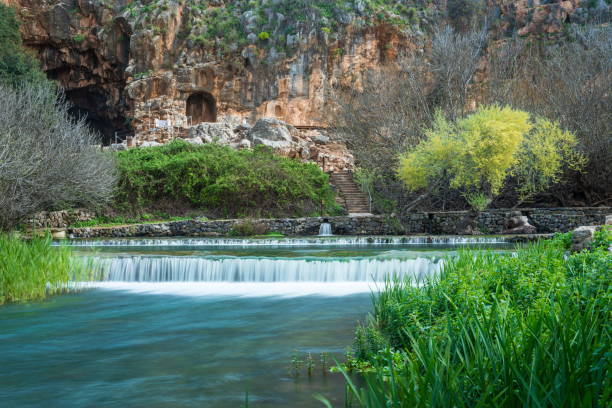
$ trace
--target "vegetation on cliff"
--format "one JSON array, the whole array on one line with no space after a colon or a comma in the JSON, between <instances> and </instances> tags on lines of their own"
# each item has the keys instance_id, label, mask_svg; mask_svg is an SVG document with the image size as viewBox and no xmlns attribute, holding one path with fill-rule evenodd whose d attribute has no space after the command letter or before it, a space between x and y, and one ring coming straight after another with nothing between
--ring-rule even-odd
<instances>
[{"instance_id":1,"label":"vegetation on cliff","mask_svg":"<svg viewBox=\"0 0 612 408\"><path fill-rule=\"evenodd\" d=\"M172 213L181 208L195 209L210 216L231 217L256 216L299 216L332 213L338 210L327 175L314 164L300 162L296 160L279 156L264 148L256 148L252 150L235 150L229 147L215 144L193 145L183 141L177 140L167 145L143 149L133 149L118 153L119 187L115 205L119 210L129 212L142 212L157 208Z\"/></svg>"},{"instance_id":2,"label":"vegetation on cliff","mask_svg":"<svg viewBox=\"0 0 612 408\"><path fill-rule=\"evenodd\" d=\"M271 2L262 0L213 2L185 0L185 11L183 17L181 36L187 40L189 47L200 47L213 51L218 55L239 51L244 47L250 44L263 48L275 47L277 51L289 54L299 45L297 39L299 34L309 35L312 31L322 37L335 36L341 28L350 24L357 27L366 27L382 23L403 27L418 24L419 16L428 14L428 1L415 1L408 4L404 1L356 0L283 0ZM154 25L157 18L164 13L175 13L172 1L166 0L151 1L147 0L139 0L131 3L123 10L123 14L134 22L134 26L140 29L150 29L161 33L165 28Z\"/></svg>"},{"instance_id":3,"label":"vegetation on cliff","mask_svg":"<svg viewBox=\"0 0 612 408\"><path fill-rule=\"evenodd\" d=\"M374 300L374 311L368 323L357 330L355 341L355 359L348 362L346 367L362 369L365 382L361 388L349 380L349 391L361 407L443 406L490 406L505 407L528 406L606 406L612 392L609 351L612 346L610 319L611 308L612 257L608 252L612 237L609 231L599 231L590 250L566 256L571 240L569 234L522 248L513 256L484 252L464 252L447 263L439 276L418 286L410 282L391 282Z\"/></svg>"},{"instance_id":4,"label":"vegetation on cliff","mask_svg":"<svg viewBox=\"0 0 612 408\"><path fill-rule=\"evenodd\" d=\"M35 82L47 80L40 67L40 64L33 55L23 49L22 44L22 40L19 31L19 23L14 9L5 5L0 2L0 82L12 86L16 86L20 83L25 82Z\"/></svg>"}]
</instances>

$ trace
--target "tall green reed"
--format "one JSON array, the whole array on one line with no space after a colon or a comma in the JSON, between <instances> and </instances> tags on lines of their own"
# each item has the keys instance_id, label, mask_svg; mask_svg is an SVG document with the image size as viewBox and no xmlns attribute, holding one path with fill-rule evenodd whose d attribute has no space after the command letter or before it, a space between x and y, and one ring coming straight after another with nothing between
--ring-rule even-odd
<instances>
[{"instance_id":1,"label":"tall green reed","mask_svg":"<svg viewBox=\"0 0 612 408\"><path fill-rule=\"evenodd\" d=\"M85 277L88 273L86 261L78 260L72 256L70 248L61 246L55 247L51 245L51 237L35 238L27 242L16 235L0 234L0 305L9 302L19 302L43 299L48 296L69 289L69 281Z\"/></svg>"},{"instance_id":2,"label":"tall green reed","mask_svg":"<svg viewBox=\"0 0 612 408\"><path fill-rule=\"evenodd\" d=\"M572 256L566 253L562 237L556 240L529 245L519 249L513 256L467 252L448 262L442 273L434 279L419 283L400 281L388 282L382 293L374 298L374 312L369 323L357 329L354 347L356 360L342 369L354 405L366 407L592 407L606 406L612 397L611 369L612 365L612 290L612 258L607 251L608 244ZM347 367L362 367L359 386L349 374Z\"/></svg>"}]
</instances>

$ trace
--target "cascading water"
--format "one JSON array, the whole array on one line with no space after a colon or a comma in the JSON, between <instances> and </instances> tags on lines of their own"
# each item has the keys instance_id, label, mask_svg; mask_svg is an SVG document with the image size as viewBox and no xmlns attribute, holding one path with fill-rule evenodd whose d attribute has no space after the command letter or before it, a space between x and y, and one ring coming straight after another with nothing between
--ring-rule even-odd
<instances>
[{"instance_id":1,"label":"cascading water","mask_svg":"<svg viewBox=\"0 0 612 408\"><path fill-rule=\"evenodd\" d=\"M399 278L408 277L421 280L439 271L443 260L426 258L408 259L378 259L374 258L348 259L289 259L267 258L216 258L180 256L176 257L140 256L128 256L111 258L98 258L95 262L101 264L103 272L103 280L108 281L137 282L312 282L346 282L355 281L382 282L395 276Z\"/></svg>"},{"instance_id":2,"label":"cascading water","mask_svg":"<svg viewBox=\"0 0 612 408\"><path fill-rule=\"evenodd\" d=\"M396 246L400 245L411 246L424 246L447 245L453 246L466 245L484 245L507 244L508 240L504 237L494 236L485 237L481 236L354 236L332 236L330 237L303 237L254 239L226 238L158 238L136 239L86 239L63 242L62 245L81 247L128 247L132 248L141 247L233 247L241 248L254 247L303 247L314 246L318 247L333 246Z\"/></svg>"},{"instance_id":3,"label":"cascading water","mask_svg":"<svg viewBox=\"0 0 612 408\"><path fill-rule=\"evenodd\" d=\"M332 236L331 224L329 223L321 223L319 230L319 236L323 236L324 237L328 236Z\"/></svg>"},{"instance_id":4,"label":"cascading water","mask_svg":"<svg viewBox=\"0 0 612 408\"><path fill-rule=\"evenodd\" d=\"M100 266L99 279L84 285L102 288L184 295L277 296L301 296L311 294L336 296L378 290L387 280L408 278L417 282L437 274L443 266L444 248L432 252L428 246L504 243L503 239L496 237L429 237L425 236L399 237L349 237L336 236L276 239L192 238L124 239L71 241L67 244L81 247L80 251ZM99 253L88 254L87 248L100 248ZM418 250L409 248L414 244Z\"/></svg>"},{"instance_id":5,"label":"cascading water","mask_svg":"<svg viewBox=\"0 0 612 408\"><path fill-rule=\"evenodd\" d=\"M434 258L398 259L374 258L310 258L306 259L251 257L217 257L124 255L113 257L97 257L92 261L100 267L99 281L78 284L88 287L127 291L135 293L166 294L185 296L238 296L257 297L278 296L287 297L312 295L327 296L340 296L377 291L389 280L409 278L415 282L423 281L436 274L443 265L443 260Z\"/></svg>"}]
</instances>

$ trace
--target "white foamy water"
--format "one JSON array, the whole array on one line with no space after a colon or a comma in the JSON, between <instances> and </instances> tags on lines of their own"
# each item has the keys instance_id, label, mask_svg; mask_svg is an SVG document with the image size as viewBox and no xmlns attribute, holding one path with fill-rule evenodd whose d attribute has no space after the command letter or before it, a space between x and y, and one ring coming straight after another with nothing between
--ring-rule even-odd
<instances>
[{"instance_id":1,"label":"white foamy water","mask_svg":"<svg viewBox=\"0 0 612 408\"><path fill-rule=\"evenodd\" d=\"M140 282L258 282L262 283L295 282L382 282L394 277L422 280L438 272L444 261L427 258L403 259L358 258L336 259L293 259L271 258L216 258L177 256L122 256L110 258L98 258L93 261L102 267L102 281Z\"/></svg>"},{"instance_id":2,"label":"white foamy water","mask_svg":"<svg viewBox=\"0 0 612 408\"><path fill-rule=\"evenodd\" d=\"M84 239L67 241L62 244L79 247L236 247L240 248L251 247L296 247L319 246L368 246L391 245L459 245L482 244L502 244L508 242L505 237L493 236L484 237L478 236L371 236L353 237L334 236L328 237L276 238L254 239L242 238L158 238L136 239Z\"/></svg>"},{"instance_id":3,"label":"white foamy water","mask_svg":"<svg viewBox=\"0 0 612 408\"><path fill-rule=\"evenodd\" d=\"M252 282L128 282L105 281L101 282L89 282L77 284L81 288L93 288L105 290L114 290L137 294L169 295L193 297L210 296L253 297L288 297L311 296L315 295L333 297L375 292L381 290L383 284L371 282Z\"/></svg>"}]
</instances>

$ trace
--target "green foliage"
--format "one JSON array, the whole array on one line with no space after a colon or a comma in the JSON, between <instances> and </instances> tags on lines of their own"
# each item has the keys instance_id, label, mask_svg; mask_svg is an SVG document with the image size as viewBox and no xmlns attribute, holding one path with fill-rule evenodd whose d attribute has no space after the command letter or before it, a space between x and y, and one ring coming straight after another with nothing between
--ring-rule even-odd
<instances>
[{"instance_id":1,"label":"green foliage","mask_svg":"<svg viewBox=\"0 0 612 408\"><path fill-rule=\"evenodd\" d=\"M485 194L481 193L467 193L464 197L470 206L472 208L477 211L484 211L488 206L491 202L491 199L486 196Z\"/></svg>"},{"instance_id":2,"label":"green foliage","mask_svg":"<svg viewBox=\"0 0 612 408\"><path fill-rule=\"evenodd\" d=\"M78 34L73 37L74 42L78 44L82 43L85 39L85 36L82 34Z\"/></svg>"},{"instance_id":3,"label":"green foliage","mask_svg":"<svg viewBox=\"0 0 612 408\"><path fill-rule=\"evenodd\" d=\"M47 296L65 290L69 280L81 266L75 263L71 257L71 251L66 247L52 247L50 237L32 239L31 241L27 242L16 236L0 234L0 305L7 302L17 302L43 299Z\"/></svg>"},{"instance_id":4,"label":"green foliage","mask_svg":"<svg viewBox=\"0 0 612 408\"><path fill-rule=\"evenodd\" d=\"M292 47L286 47L286 35L300 33L304 34L319 30L328 36L343 29L348 24L363 27L384 23L402 27L419 23L419 13L426 11L428 1L421 0L414 2L415 7L406 7L404 0L283 0L271 2L261 0L214 2L194 0L185 0L184 21L180 37L188 39L195 46L203 48L218 56L239 52L243 47L248 46L247 36L251 33L259 34L260 47L273 48L290 53ZM134 27L141 28L154 21L156 16L168 7L165 1L136 0L124 8L124 14L131 19ZM348 16L351 21L345 21Z\"/></svg>"},{"instance_id":5,"label":"green foliage","mask_svg":"<svg viewBox=\"0 0 612 408\"><path fill-rule=\"evenodd\" d=\"M0 3L0 81L12 86L16 86L24 82L28 83L45 80L45 75L41 70L38 61L28 52L22 47L22 43L19 31L19 22L16 15L15 10L10 7Z\"/></svg>"},{"instance_id":6,"label":"green foliage","mask_svg":"<svg viewBox=\"0 0 612 408\"><path fill-rule=\"evenodd\" d=\"M518 250L515 256L483 252L465 252L448 261L439 277L416 286L411 282L390 282L382 293L374 299L374 314L368 325L357 330L355 343L357 362L351 361L351 367L362 367L365 382L361 389L347 376L349 391L361 407L459 406L488 406L505 407L528 406L606 406L612 393L609 350L612 346L610 317L612 301L612 257L606 250L612 242L608 232L599 232L597 248L566 256L567 234L562 234L549 241L531 244Z\"/></svg>"},{"instance_id":7,"label":"green foliage","mask_svg":"<svg viewBox=\"0 0 612 408\"><path fill-rule=\"evenodd\" d=\"M208 211L219 216L262 216L307 215L335 212L337 208L327 175L319 169L316 165L278 156L264 148L237 151L229 147L212 144L197 146L178 140L164 146L129 150L117 154L120 173L119 190L117 196L117 206L137 212L141 212L162 200L170 200Z\"/></svg>"},{"instance_id":8,"label":"green foliage","mask_svg":"<svg viewBox=\"0 0 612 408\"><path fill-rule=\"evenodd\" d=\"M245 220L235 224L232 228L229 234L232 236L249 237L258 235L261 236L266 234L267 232L266 226L264 224L255 222L249 218Z\"/></svg>"},{"instance_id":9,"label":"green foliage","mask_svg":"<svg viewBox=\"0 0 612 408\"><path fill-rule=\"evenodd\" d=\"M494 105L482 107L475 112L454 122L447 121L440 112L436 114L432 128L426 131L424 140L401 158L398 175L411 190L426 189L437 190L446 182L452 188L460 191L475 209L484 209L490 200L498 194L506 181L512 176L518 181L520 197L524 199L544 190L559 180L565 168L569 167L578 170L584 165L584 158L576 149L576 140L572 133L563 130L555 123L539 117L531 118L528 113L510 108Z\"/></svg>"}]
</instances>

